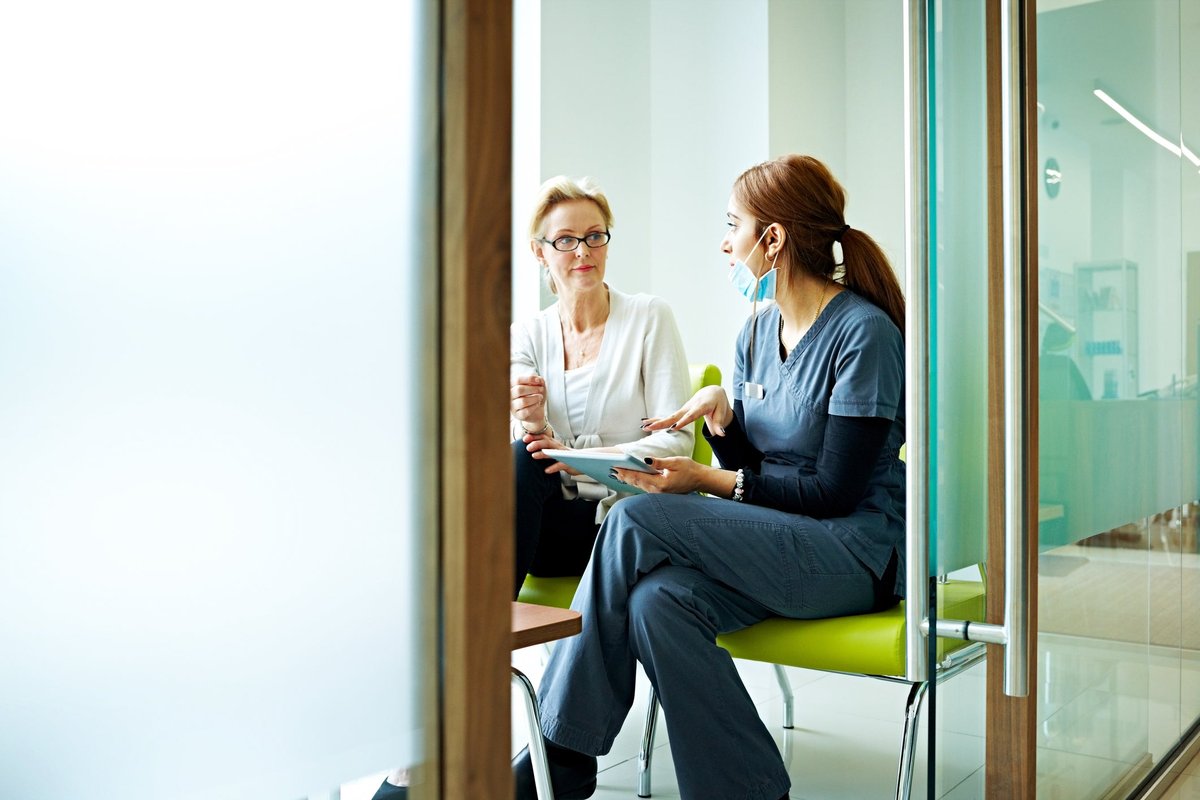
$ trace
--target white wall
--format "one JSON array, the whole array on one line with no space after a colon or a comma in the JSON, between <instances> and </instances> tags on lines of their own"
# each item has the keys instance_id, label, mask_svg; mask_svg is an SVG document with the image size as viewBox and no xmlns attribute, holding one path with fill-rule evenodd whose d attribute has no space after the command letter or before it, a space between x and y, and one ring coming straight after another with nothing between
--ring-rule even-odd
<instances>
[{"instance_id":1,"label":"white wall","mask_svg":"<svg viewBox=\"0 0 1200 800\"><path fill-rule=\"evenodd\" d=\"M891 260L902 286L904 278L904 185L902 20L900 4L863 0L772 0L770 7L770 157L796 152L810 154L824 161L847 190L846 222L874 236Z\"/></svg>"},{"instance_id":2,"label":"white wall","mask_svg":"<svg viewBox=\"0 0 1200 800\"><path fill-rule=\"evenodd\" d=\"M541 0L513 0L513 83L512 160L512 319L521 319L533 315L539 308L539 269L531 254L527 238L527 218L541 181Z\"/></svg>"},{"instance_id":3,"label":"white wall","mask_svg":"<svg viewBox=\"0 0 1200 800\"><path fill-rule=\"evenodd\" d=\"M841 179L848 193L846 218L849 223L864 230L876 239L890 259L902 287L905 279L904 162L903 74L903 22L900 3L881 3L876 0L846 0L845 15L853 24L847 24L845 35L845 120L846 161L844 169L834 171Z\"/></svg>"},{"instance_id":4,"label":"white wall","mask_svg":"<svg viewBox=\"0 0 1200 800\"><path fill-rule=\"evenodd\" d=\"M541 180L557 174L594 177L609 197L615 220L609 254L607 279L612 286L626 292L649 292L647 255L650 245L650 7L641 0L612 0L604 4L604 13L597 13L595 4L586 0L552 0L542 3L541 146Z\"/></svg>"},{"instance_id":5,"label":"white wall","mask_svg":"<svg viewBox=\"0 0 1200 800\"><path fill-rule=\"evenodd\" d=\"M793 152L806 153L824 161L837 176L844 175L846 163L846 141L847 91L845 26L846 12L842 3L825 0L771 0L770 7L770 152L772 157Z\"/></svg>"},{"instance_id":6,"label":"white wall","mask_svg":"<svg viewBox=\"0 0 1200 800\"><path fill-rule=\"evenodd\" d=\"M650 143L652 186L651 225L654 231L649 272L651 291L672 303L691 360L718 364L728 387L732 377L734 341L751 308L728 284L728 257L719 251L732 181L746 168L768 158L767 3L763 0L739 3L737 15L728 13L728 4L717 0L660 0L652 4L652 139Z\"/></svg>"}]
</instances>

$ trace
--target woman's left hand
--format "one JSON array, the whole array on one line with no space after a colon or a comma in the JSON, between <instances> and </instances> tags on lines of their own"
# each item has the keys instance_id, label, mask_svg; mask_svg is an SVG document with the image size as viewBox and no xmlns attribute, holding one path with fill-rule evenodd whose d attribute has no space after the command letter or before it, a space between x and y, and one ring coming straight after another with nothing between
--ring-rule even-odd
<instances>
[{"instance_id":1,"label":"woman's left hand","mask_svg":"<svg viewBox=\"0 0 1200 800\"><path fill-rule=\"evenodd\" d=\"M711 468L700 464L689 457L677 456L661 458L646 458L647 465L656 470L654 474L625 469L615 469L618 479L629 485L650 493L689 493L702 488L703 477Z\"/></svg>"}]
</instances>

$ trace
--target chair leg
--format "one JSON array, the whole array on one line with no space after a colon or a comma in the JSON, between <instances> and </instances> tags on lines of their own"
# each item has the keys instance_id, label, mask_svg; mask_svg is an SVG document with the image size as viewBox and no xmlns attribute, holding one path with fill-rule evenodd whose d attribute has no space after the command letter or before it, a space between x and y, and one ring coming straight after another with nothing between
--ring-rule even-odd
<instances>
[{"instance_id":1,"label":"chair leg","mask_svg":"<svg viewBox=\"0 0 1200 800\"><path fill-rule=\"evenodd\" d=\"M527 676L514 666L511 670L513 683L520 686L526 711L529 730L529 749L538 800L553 800L554 796L552 788L544 742L540 726L540 718L536 696L533 686Z\"/></svg>"},{"instance_id":2,"label":"chair leg","mask_svg":"<svg viewBox=\"0 0 1200 800\"><path fill-rule=\"evenodd\" d=\"M907 800L911 797L921 706L929 684L926 681L912 684L905 711L905 724L901 746L900 761L898 773L896 795L897 800Z\"/></svg>"},{"instance_id":3,"label":"chair leg","mask_svg":"<svg viewBox=\"0 0 1200 800\"><path fill-rule=\"evenodd\" d=\"M651 759L653 751L656 726L659 704L655 688L651 686L648 693L648 700L642 742L638 758L637 773L637 793L640 798L649 798L651 794Z\"/></svg>"},{"instance_id":4,"label":"chair leg","mask_svg":"<svg viewBox=\"0 0 1200 800\"><path fill-rule=\"evenodd\" d=\"M793 729L793 717L794 701L791 684L786 675L785 669L782 665L774 664L776 678L783 695L783 727L786 729Z\"/></svg>"}]
</instances>

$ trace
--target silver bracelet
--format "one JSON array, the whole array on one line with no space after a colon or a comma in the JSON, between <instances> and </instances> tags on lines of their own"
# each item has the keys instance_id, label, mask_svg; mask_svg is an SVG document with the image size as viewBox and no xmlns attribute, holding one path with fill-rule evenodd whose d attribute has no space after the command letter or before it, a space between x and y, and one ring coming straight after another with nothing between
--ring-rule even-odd
<instances>
[{"instance_id":1,"label":"silver bracelet","mask_svg":"<svg viewBox=\"0 0 1200 800\"><path fill-rule=\"evenodd\" d=\"M735 484L732 495L732 500L740 502L744 501L744 472L742 469L738 469L736 473Z\"/></svg>"},{"instance_id":2,"label":"silver bracelet","mask_svg":"<svg viewBox=\"0 0 1200 800\"><path fill-rule=\"evenodd\" d=\"M543 428L537 432L526 429L522 421L518 420L518 423L522 430L525 434L539 436L544 434L550 430L550 424L547 416L545 419Z\"/></svg>"}]
</instances>

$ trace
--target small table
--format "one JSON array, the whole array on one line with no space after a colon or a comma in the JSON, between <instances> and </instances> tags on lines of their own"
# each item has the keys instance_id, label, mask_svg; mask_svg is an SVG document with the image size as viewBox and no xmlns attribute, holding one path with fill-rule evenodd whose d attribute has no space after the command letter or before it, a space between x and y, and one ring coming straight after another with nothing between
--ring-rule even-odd
<instances>
[{"instance_id":1,"label":"small table","mask_svg":"<svg viewBox=\"0 0 1200 800\"><path fill-rule=\"evenodd\" d=\"M577 634L582 630L581 614L575 611L514 601L512 605L512 650L545 643ZM544 742L541 732L539 711L535 692L531 682L517 667L511 666L512 681L521 687L526 709L530 735L529 751L539 800L554 800Z\"/></svg>"}]
</instances>

